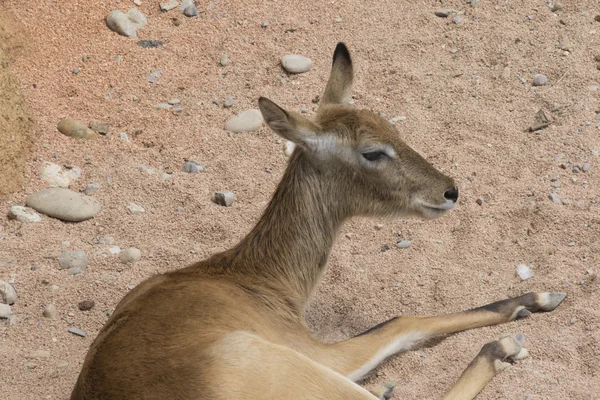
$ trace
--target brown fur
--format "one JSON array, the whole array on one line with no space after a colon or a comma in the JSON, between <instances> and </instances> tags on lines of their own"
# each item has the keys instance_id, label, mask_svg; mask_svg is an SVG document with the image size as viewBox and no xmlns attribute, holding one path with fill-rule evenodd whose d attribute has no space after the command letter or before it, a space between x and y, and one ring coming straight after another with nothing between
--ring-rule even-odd
<instances>
[{"instance_id":1,"label":"brown fur","mask_svg":"<svg viewBox=\"0 0 600 400\"><path fill-rule=\"evenodd\" d=\"M400 317L355 338L331 345L321 343L313 337L305 325L303 316L306 305L323 272L335 238L343 222L354 215L391 216L412 214L430 218L441 215L455 200L448 200L446 192L454 187L453 181L439 172L401 141L393 127L372 112L354 109L341 103L352 82L352 64L347 49L341 43L336 50L330 79L316 118L312 122L282 109L269 100L261 98L259 104L266 121L279 134L297 145L284 175L271 201L253 230L233 248L187 267L148 279L125 296L90 348L72 396L72 400L97 399L373 399L377 397L354 383L386 357L418 340L440 334L509 321L527 311L549 310L556 307L562 298L533 294L477 310L437 317ZM469 370L469 383L487 382L493 357L488 357ZM376 149L388 152L377 161L368 161L365 154ZM389 388L379 392L389 396Z\"/></svg>"}]
</instances>

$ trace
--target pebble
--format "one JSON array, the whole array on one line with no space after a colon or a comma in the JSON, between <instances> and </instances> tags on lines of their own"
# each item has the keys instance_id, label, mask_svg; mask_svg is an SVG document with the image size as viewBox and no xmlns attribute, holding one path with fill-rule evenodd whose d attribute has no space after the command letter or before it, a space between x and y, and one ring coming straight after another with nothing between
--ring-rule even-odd
<instances>
[{"instance_id":1,"label":"pebble","mask_svg":"<svg viewBox=\"0 0 600 400\"><path fill-rule=\"evenodd\" d=\"M76 75L79 74L80 70L79 68L74 68L72 72Z\"/></svg>"},{"instance_id":2,"label":"pebble","mask_svg":"<svg viewBox=\"0 0 600 400\"><path fill-rule=\"evenodd\" d=\"M588 172L590 168L590 163L586 162L587 163L584 163L581 169L584 172Z\"/></svg>"},{"instance_id":3,"label":"pebble","mask_svg":"<svg viewBox=\"0 0 600 400\"><path fill-rule=\"evenodd\" d=\"M183 14L188 17L193 17L198 15L198 11L194 1L190 0L184 0L181 5L180 9Z\"/></svg>"},{"instance_id":4,"label":"pebble","mask_svg":"<svg viewBox=\"0 0 600 400\"><path fill-rule=\"evenodd\" d=\"M121 252L121 248L118 246L113 246L109 248L109 252L114 255L119 254Z\"/></svg>"},{"instance_id":5,"label":"pebble","mask_svg":"<svg viewBox=\"0 0 600 400\"><path fill-rule=\"evenodd\" d=\"M172 105L167 103L160 103L156 104L155 108L160 109L171 109L172 107Z\"/></svg>"},{"instance_id":6,"label":"pebble","mask_svg":"<svg viewBox=\"0 0 600 400\"><path fill-rule=\"evenodd\" d=\"M40 179L46 182L53 187L61 187L65 188L69 186L72 180L78 179L81 175L81 168L75 167L68 169L64 169L60 166L56 164L49 162L44 162L40 168Z\"/></svg>"},{"instance_id":7,"label":"pebble","mask_svg":"<svg viewBox=\"0 0 600 400\"><path fill-rule=\"evenodd\" d=\"M179 1L175 0L169 0L165 1L161 1L160 4L160 10L164 12L167 12L175 8L179 5Z\"/></svg>"},{"instance_id":8,"label":"pebble","mask_svg":"<svg viewBox=\"0 0 600 400\"><path fill-rule=\"evenodd\" d=\"M462 20L460 16L457 16L452 19L452 20L454 24L460 24Z\"/></svg>"},{"instance_id":9,"label":"pebble","mask_svg":"<svg viewBox=\"0 0 600 400\"><path fill-rule=\"evenodd\" d=\"M547 76L546 76L542 74L536 74L533 79L532 85L535 86L543 86L547 84L548 80Z\"/></svg>"},{"instance_id":10,"label":"pebble","mask_svg":"<svg viewBox=\"0 0 600 400\"><path fill-rule=\"evenodd\" d=\"M232 132L238 132L253 131L259 128L263 124L264 120L260 110L256 109L251 109L242 112L228 120L225 124L225 129Z\"/></svg>"},{"instance_id":11,"label":"pebble","mask_svg":"<svg viewBox=\"0 0 600 400\"><path fill-rule=\"evenodd\" d=\"M162 72L162 70L155 70L148 75L147 79L149 83L153 83L157 82Z\"/></svg>"},{"instance_id":12,"label":"pebble","mask_svg":"<svg viewBox=\"0 0 600 400\"><path fill-rule=\"evenodd\" d=\"M220 65L224 67L228 65L228 57L227 53L223 53L219 61Z\"/></svg>"},{"instance_id":13,"label":"pebble","mask_svg":"<svg viewBox=\"0 0 600 400\"><path fill-rule=\"evenodd\" d=\"M86 269L88 265L88 260L87 256L84 251L65 251L60 254L58 259L60 268L63 269L78 268L82 270L82 271Z\"/></svg>"},{"instance_id":14,"label":"pebble","mask_svg":"<svg viewBox=\"0 0 600 400\"><path fill-rule=\"evenodd\" d=\"M269 22L268 21L265 21L261 22L261 27L263 28L267 28L269 26Z\"/></svg>"},{"instance_id":15,"label":"pebble","mask_svg":"<svg viewBox=\"0 0 600 400\"><path fill-rule=\"evenodd\" d=\"M95 216L101 210L101 205L99 201L93 197L71 191L71 190L63 188L47 188L39 191L29 196L25 204L41 213L64 221L77 222L86 220Z\"/></svg>"},{"instance_id":16,"label":"pebble","mask_svg":"<svg viewBox=\"0 0 600 400\"><path fill-rule=\"evenodd\" d=\"M44 308L43 315L46 318L52 319L56 319L57 315L57 311L56 306L52 304L49 304Z\"/></svg>"},{"instance_id":17,"label":"pebble","mask_svg":"<svg viewBox=\"0 0 600 400\"><path fill-rule=\"evenodd\" d=\"M134 203L130 203L127 205L127 209L131 212L130 213L134 215L141 214L145 212L145 209L141 206L138 205Z\"/></svg>"},{"instance_id":18,"label":"pebble","mask_svg":"<svg viewBox=\"0 0 600 400\"><path fill-rule=\"evenodd\" d=\"M562 202L559 195L556 193L553 192L549 194L549 198L553 203L558 204L562 204Z\"/></svg>"},{"instance_id":19,"label":"pebble","mask_svg":"<svg viewBox=\"0 0 600 400\"><path fill-rule=\"evenodd\" d=\"M510 78L511 74L511 70L509 66L505 66L501 74L501 78L505 80L507 80Z\"/></svg>"},{"instance_id":20,"label":"pebble","mask_svg":"<svg viewBox=\"0 0 600 400\"><path fill-rule=\"evenodd\" d=\"M35 212L31 209L21 206L15 205L10 208L8 215L8 219L15 219L19 221L24 223L35 222L41 222L41 216Z\"/></svg>"},{"instance_id":21,"label":"pebble","mask_svg":"<svg viewBox=\"0 0 600 400\"><path fill-rule=\"evenodd\" d=\"M89 128L86 124L81 121L69 118L65 118L59 122L57 127L58 131L67 136L79 139L96 139L98 136L98 134Z\"/></svg>"},{"instance_id":22,"label":"pebble","mask_svg":"<svg viewBox=\"0 0 600 400\"><path fill-rule=\"evenodd\" d=\"M125 142L129 142L129 138L126 132L122 132L121 134L120 132L120 139Z\"/></svg>"},{"instance_id":23,"label":"pebble","mask_svg":"<svg viewBox=\"0 0 600 400\"><path fill-rule=\"evenodd\" d=\"M83 337L87 336L86 332L78 328L70 327L72 328L68 328L68 332L69 332L75 335Z\"/></svg>"},{"instance_id":24,"label":"pebble","mask_svg":"<svg viewBox=\"0 0 600 400\"><path fill-rule=\"evenodd\" d=\"M523 281L528 279L534 276L533 270L527 265L525 264L520 264L516 266L516 275Z\"/></svg>"},{"instance_id":25,"label":"pebble","mask_svg":"<svg viewBox=\"0 0 600 400\"><path fill-rule=\"evenodd\" d=\"M112 245L115 243L115 239L113 237L109 236L102 236L97 239L97 243L99 244L108 245Z\"/></svg>"},{"instance_id":26,"label":"pebble","mask_svg":"<svg viewBox=\"0 0 600 400\"><path fill-rule=\"evenodd\" d=\"M184 163L182 167L182 171L188 173L192 173L205 172L206 170L205 166L202 164L194 160L189 160Z\"/></svg>"},{"instance_id":27,"label":"pebble","mask_svg":"<svg viewBox=\"0 0 600 400\"><path fill-rule=\"evenodd\" d=\"M382 224L375 224L374 227L375 230L379 231L383 229L384 225Z\"/></svg>"},{"instance_id":28,"label":"pebble","mask_svg":"<svg viewBox=\"0 0 600 400\"><path fill-rule=\"evenodd\" d=\"M285 70L290 73L303 73L309 71L312 67L312 60L304 56L296 55L290 54L292 55L287 55L282 57L281 62L282 65Z\"/></svg>"},{"instance_id":29,"label":"pebble","mask_svg":"<svg viewBox=\"0 0 600 400\"><path fill-rule=\"evenodd\" d=\"M12 309L10 305L4 304L0 304L0 318L7 319L12 315Z\"/></svg>"},{"instance_id":30,"label":"pebble","mask_svg":"<svg viewBox=\"0 0 600 400\"><path fill-rule=\"evenodd\" d=\"M232 205L234 198L234 193L230 191L218 191L214 193L214 202L222 206L229 207Z\"/></svg>"},{"instance_id":31,"label":"pebble","mask_svg":"<svg viewBox=\"0 0 600 400\"><path fill-rule=\"evenodd\" d=\"M407 117L399 115L394 117L393 117L387 121L392 124L393 124L399 121L403 121L407 119L405 118Z\"/></svg>"},{"instance_id":32,"label":"pebble","mask_svg":"<svg viewBox=\"0 0 600 400\"><path fill-rule=\"evenodd\" d=\"M88 311L92 309L94 307L95 303L94 301L90 300L85 300L78 303L78 306L79 310L84 311Z\"/></svg>"},{"instance_id":33,"label":"pebble","mask_svg":"<svg viewBox=\"0 0 600 400\"><path fill-rule=\"evenodd\" d=\"M113 31L123 36L130 37L137 37L137 29L141 28L147 24L147 18L136 8L131 8L125 13L119 10L115 10L108 14L106 21L108 27Z\"/></svg>"},{"instance_id":34,"label":"pebble","mask_svg":"<svg viewBox=\"0 0 600 400\"><path fill-rule=\"evenodd\" d=\"M471 6L475 8L478 7L478 0L471 0L470 2Z\"/></svg>"},{"instance_id":35,"label":"pebble","mask_svg":"<svg viewBox=\"0 0 600 400\"><path fill-rule=\"evenodd\" d=\"M122 250L119 256L121 263L130 263L138 261L141 259L141 250L140 250L136 248L129 248Z\"/></svg>"},{"instance_id":36,"label":"pebble","mask_svg":"<svg viewBox=\"0 0 600 400\"><path fill-rule=\"evenodd\" d=\"M336 22L334 23L340 23L342 22L342 18L340 17L335 17L334 21Z\"/></svg>"},{"instance_id":37,"label":"pebble","mask_svg":"<svg viewBox=\"0 0 600 400\"><path fill-rule=\"evenodd\" d=\"M435 11L435 15L442 18L446 18L450 16L454 11L450 9L440 9Z\"/></svg>"},{"instance_id":38,"label":"pebble","mask_svg":"<svg viewBox=\"0 0 600 400\"><path fill-rule=\"evenodd\" d=\"M86 187L84 191L85 196L86 195L90 195L95 193L100 189L101 185L96 183L89 183Z\"/></svg>"},{"instance_id":39,"label":"pebble","mask_svg":"<svg viewBox=\"0 0 600 400\"><path fill-rule=\"evenodd\" d=\"M476 201L477 204L481 206L483 204L484 200L483 198L477 198Z\"/></svg>"},{"instance_id":40,"label":"pebble","mask_svg":"<svg viewBox=\"0 0 600 400\"><path fill-rule=\"evenodd\" d=\"M109 124L105 122L101 122L93 121L89 123L88 127L95 132L104 136L108 134L109 128Z\"/></svg>"},{"instance_id":41,"label":"pebble","mask_svg":"<svg viewBox=\"0 0 600 400\"><path fill-rule=\"evenodd\" d=\"M401 240L396 243L396 247L402 249L404 249L410 247L411 243L411 241L407 240Z\"/></svg>"},{"instance_id":42,"label":"pebble","mask_svg":"<svg viewBox=\"0 0 600 400\"><path fill-rule=\"evenodd\" d=\"M47 350L36 350L31 353L28 355L24 357L27 359L34 359L49 358L50 356L50 352Z\"/></svg>"},{"instance_id":43,"label":"pebble","mask_svg":"<svg viewBox=\"0 0 600 400\"><path fill-rule=\"evenodd\" d=\"M1 280L0 281L0 297L2 301L2 303L10 305L14 304L17 299L17 293L13 286L10 284Z\"/></svg>"},{"instance_id":44,"label":"pebble","mask_svg":"<svg viewBox=\"0 0 600 400\"><path fill-rule=\"evenodd\" d=\"M168 101L169 106L170 105L179 105L181 103L180 99L176 98L174 98Z\"/></svg>"},{"instance_id":45,"label":"pebble","mask_svg":"<svg viewBox=\"0 0 600 400\"><path fill-rule=\"evenodd\" d=\"M143 48L153 48L160 47L164 45L164 42L163 42L159 40L139 40L138 42L137 40L137 45Z\"/></svg>"},{"instance_id":46,"label":"pebble","mask_svg":"<svg viewBox=\"0 0 600 400\"><path fill-rule=\"evenodd\" d=\"M571 325L573 325L577 322L577 318L576 317L572 317L569 322L570 322Z\"/></svg>"},{"instance_id":47,"label":"pebble","mask_svg":"<svg viewBox=\"0 0 600 400\"><path fill-rule=\"evenodd\" d=\"M233 106L234 102L234 101L233 97L229 96L224 101L223 105L225 108L229 108Z\"/></svg>"}]
</instances>

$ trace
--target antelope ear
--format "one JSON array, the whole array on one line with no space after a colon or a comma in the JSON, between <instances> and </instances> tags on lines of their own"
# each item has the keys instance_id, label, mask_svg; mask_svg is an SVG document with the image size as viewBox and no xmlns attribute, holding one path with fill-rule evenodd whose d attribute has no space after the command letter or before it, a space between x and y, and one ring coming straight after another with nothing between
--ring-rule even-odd
<instances>
[{"instance_id":1,"label":"antelope ear","mask_svg":"<svg viewBox=\"0 0 600 400\"><path fill-rule=\"evenodd\" d=\"M338 43L334 52L331 72L322 100L321 104L337 104L342 103L345 98L350 94L353 80L353 67L351 58L348 49L343 42Z\"/></svg>"},{"instance_id":2,"label":"antelope ear","mask_svg":"<svg viewBox=\"0 0 600 400\"><path fill-rule=\"evenodd\" d=\"M315 123L294 113L286 111L270 100L261 96L258 101L260 110L264 119L273 131L283 138L294 143L302 146L308 148L312 147L311 143L315 140L318 127Z\"/></svg>"}]
</instances>

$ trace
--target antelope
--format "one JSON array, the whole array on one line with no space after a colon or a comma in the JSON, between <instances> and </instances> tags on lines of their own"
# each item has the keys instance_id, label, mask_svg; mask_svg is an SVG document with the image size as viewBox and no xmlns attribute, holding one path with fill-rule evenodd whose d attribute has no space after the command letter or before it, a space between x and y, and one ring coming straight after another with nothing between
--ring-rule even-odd
<instances>
[{"instance_id":1,"label":"antelope","mask_svg":"<svg viewBox=\"0 0 600 400\"><path fill-rule=\"evenodd\" d=\"M311 121L261 96L258 107L271 130L296 145L281 181L256 226L235 247L183 268L149 278L125 295L91 346L71 396L72 400L107 399L184 399L188 400L247 399L389 399L393 385L383 386L370 391L357 384L383 360L423 339L525 318L536 312L554 310L565 297L565 293L530 293L459 313L428 317L400 316L378 325L357 336L334 344L323 343L313 336L304 320L306 304L323 274L334 240L343 222L354 216L388 217L415 216L428 219L440 217L455 206L459 194L454 180L437 170L401 140L395 128L372 111L354 108L343 102L352 89L353 67L348 48L340 42L335 49L330 76L315 116ZM485 345L443 398L448 399L473 399L499 371L527 355L521 334L504 336Z\"/></svg>"}]
</instances>

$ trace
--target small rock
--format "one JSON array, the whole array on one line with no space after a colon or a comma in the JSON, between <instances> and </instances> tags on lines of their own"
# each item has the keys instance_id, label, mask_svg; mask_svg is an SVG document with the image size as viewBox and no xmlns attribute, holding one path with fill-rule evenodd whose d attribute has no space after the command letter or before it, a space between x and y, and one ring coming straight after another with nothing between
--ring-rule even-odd
<instances>
[{"instance_id":1,"label":"small rock","mask_svg":"<svg viewBox=\"0 0 600 400\"><path fill-rule=\"evenodd\" d=\"M112 245L115 243L115 239L113 237L109 236L101 236L103 237L98 237L97 242L99 244L108 245Z\"/></svg>"},{"instance_id":2,"label":"small rock","mask_svg":"<svg viewBox=\"0 0 600 400\"><path fill-rule=\"evenodd\" d=\"M224 101L223 105L225 108L229 108L233 106L234 102L234 101L233 97L229 96Z\"/></svg>"},{"instance_id":3,"label":"small rock","mask_svg":"<svg viewBox=\"0 0 600 400\"><path fill-rule=\"evenodd\" d=\"M525 264L518 264L516 268L516 275L523 281L528 279L534 276L533 270L527 265Z\"/></svg>"},{"instance_id":4,"label":"small rock","mask_svg":"<svg viewBox=\"0 0 600 400\"><path fill-rule=\"evenodd\" d=\"M188 17L193 17L198 15L198 11L194 1L190 0L184 0L181 5L180 9L183 14Z\"/></svg>"},{"instance_id":5,"label":"small rock","mask_svg":"<svg viewBox=\"0 0 600 400\"><path fill-rule=\"evenodd\" d=\"M87 256L84 251L65 251L60 254L58 259L60 268L62 269L79 268L83 271L87 268L88 264L88 260Z\"/></svg>"},{"instance_id":6,"label":"small rock","mask_svg":"<svg viewBox=\"0 0 600 400\"><path fill-rule=\"evenodd\" d=\"M141 0L133 0L133 3L138 6L141 6L142 2Z\"/></svg>"},{"instance_id":7,"label":"small rock","mask_svg":"<svg viewBox=\"0 0 600 400\"><path fill-rule=\"evenodd\" d=\"M4 319L8 319L12 314L12 309L10 305L4 304L0 304L0 318Z\"/></svg>"},{"instance_id":8,"label":"small rock","mask_svg":"<svg viewBox=\"0 0 600 400\"><path fill-rule=\"evenodd\" d=\"M306 72L310 70L312 66L312 60L306 57L298 55L292 55L287 55L282 57L281 62L282 65L285 70L290 73L302 73Z\"/></svg>"},{"instance_id":9,"label":"small rock","mask_svg":"<svg viewBox=\"0 0 600 400\"><path fill-rule=\"evenodd\" d=\"M137 8L132 8L127 11L126 15L129 20L134 26L137 30L145 26L148 22L146 16L140 12Z\"/></svg>"},{"instance_id":10,"label":"small rock","mask_svg":"<svg viewBox=\"0 0 600 400\"><path fill-rule=\"evenodd\" d=\"M179 1L175 0L169 0L165 1L161 1L160 4L160 10L164 12L167 12L175 8L179 5Z\"/></svg>"},{"instance_id":11,"label":"small rock","mask_svg":"<svg viewBox=\"0 0 600 400\"><path fill-rule=\"evenodd\" d=\"M483 198L477 198L476 201L477 204L481 206L483 204L484 200Z\"/></svg>"},{"instance_id":12,"label":"small rock","mask_svg":"<svg viewBox=\"0 0 600 400\"><path fill-rule=\"evenodd\" d=\"M28 355L24 357L27 359L34 359L49 358L50 356L50 352L47 350L36 350L31 353Z\"/></svg>"},{"instance_id":13,"label":"small rock","mask_svg":"<svg viewBox=\"0 0 600 400\"><path fill-rule=\"evenodd\" d=\"M120 132L120 139L125 142L129 142L129 138L126 132L122 132L121 134Z\"/></svg>"},{"instance_id":14,"label":"small rock","mask_svg":"<svg viewBox=\"0 0 600 400\"><path fill-rule=\"evenodd\" d=\"M68 328L68 332L72 333L73 334L79 336L84 337L88 334L82 330L77 328L71 327L72 328Z\"/></svg>"},{"instance_id":15,"label":"small rock","mask_svg":"<svg viewBox=\"0 0 600 400\"><path fill-rule=\"evenodd\" d=\"M573 325L579 320L575 317L572 317L570 320L570 324Z\"/></svg>"},{"instance_id":16,"label":"small rock","mask_svg":"<svg viewBox=\"0 0 600 400\"><path fill-rule=\"evenodd\" d=\"M26 207L16 205L11 207L8 214L8 219L16 219L21 222L25 223L34 222L40 222L41 218L39 214L35 213L33 210Z\"/></svg>"},{"instance_id":17,"label":"small rock","mask_svg":"<svg viewBox=\"0 0 600 400\"><path fill-rule=\"evenodd\" d=\"M382 224L375 224L374 226L375 230L379 231L383 229L384 225Z\"/></svg>"},{"instance_id":18,"label":"small rock","mask_svg":"<svg viewBox=\"0 0 600 400\"><path fill-rule=\"evenodd\" d=\"M511 70L509 66L505 66L501 74L501 78L505 80L507 80L510 78L511 74Z\"/></svg>"},{"instance_id":19,"label":"small rock","mask_svg":"<svg viewBox=\"0 0 600 400\"><path fill-rule=\"evenodd\" d=\"M121 248L118 246L113 246L109 248L109 252L114 255L119 254L121 252Z\"/></svg>"},{"instance_id":20,"label":"small rock","mask_svg":"<svg viewBox=\"0 0 600 400\"><path fill-rule=\"evenodd\" d=\"M214 193L214 202L222 206L229 207L232 205L234 198L234 193L230 191L218 191Z\"/></svg>"},{"instance_id":21,"label":"small rock","mask_svg":"<svg viewBox=\"0 0 600 400\"><path fill-rule=\"evenodd\" d=\"M57 128L62 134L75 138L82 139L94 139L98 137L98 134L89 128L81 121L73 119L67 118L60 121Z\"/></svg>"},{"instance_id":22,"label":"small rock","mask_svg":"<svg viewBox=\"0 0 600 400\"><path fill-rule=\"evenodd\" d=\"M101 208L100 202L95 198L71 191L72 190L61 188L50 188L43 189L29 196L26 202L26 205L48 216L66 221L75 222L83 221L91 218L99 212Z\"/></svg>"},{"instance_id":23,"label":"small rock","mask_svg":"<svg viewBox=\"0 0 600 400\"><path fill-rule=\"evenodd\" d=\"M389 250L390 250L390 246L388 244L384 244L380 250L381 252L385 252Z\"/></svg>"},{"instance_id":24,"label":"small rock","mask_svg":"<svg viewBox=\"0 0 600 400\"><path fill-rule=\"evenodd\" d=\"M0 300L1 298L3 304L7 304L10 305L14 304L17 299L17 293L13 286L10 284L1 280L0 281Z\"/></svg>"},{"instance_id":25,"label":"small rock","mask_svg":"<svg viewBox=\"0 0 600 400\"><path fill-rule=\"evenodd\" d=\"M94 301L90 300L85 300L79 303L78 302L78 306L79 310L84 311L88 311L92 309L94 307L95 303Z\"/></svg>"},{"instance_id":26,"label":"small rock","mask_svg":"<svg viewBox=\"0 0 600 400\"><path fill-rule=\"evenodd\" d=\"M590 163L586 162L587 163L584 163L581 170L584 172L588 172L590 168Z\"/></svg>"},{"instance_id":27,"label":"small rock","mask_svg":"<svg viewBox=\"0 0 600 400\"><path fill-rule=\"evenodd\" d=\"M548 80L547 76L546 76L542 74L536 74L533 79L532 85L535 86L542 86L547 84Z\"/></svg>"},{"instance_id":28,"label":"small rock","mask_svg":"<svg viewBox=\"0 0 600 400\"><path fill-rule=\"evenodd\" d=\"M454 24L460 24L462 20L460 16L454 16L452 20Z\"/></svg>"},{"instance_id":29,"label":"small rock","mask_svg":"<svg viewBox=\"0 0 600 400\"><path fill-rule=\"evenodd\" d=\"M180 99L174 98L168 101L169 106L170 105L179 105L181 103Z\"/></svg>"},{"instance_id":30,"label":"small rock","mask_svg":"<svg viewBox=\"0 0 600 400\"><path fill-rule=\"evenodd\" d=\"M77 167L70 168L65 170L60 166L56 164L49 162L44 162L40 168L40 179L46 182L53 187L61 187L65 188L69 186L72 180L78 179L81 175L81 169Z\"/></svg>"},{"instance_id":31,"label":"small rock","mask_svg":"<svg viewBox=\"0 0 600 400\"><path fill-rule=\"evenodd\" d=\"M471 6L475 8L478 7L478 0L471 0Z\"/></svg>"},{"instance_id":32,"label":"small rock","mask_svg":"<svg viewBox=\"0 0 600 400\"><path fill-rule=\"evenodd\" d=\"M405 118L407 117L399 115L394 117L388 120L389 123L394 124L399 121L403 121L407 119Z\"/></svg>"},{"instance_id":33,"label":"small rock","mask_svg":"<svg viewBox=\"0 0 600 400\"><path fill-rule=\"evenodd\" d=\"M172 107L172 105L167 103L160 103L156 104L155 108L160 109L171 109Z\"/></svg>"},{"instance_id":34,"label":"small rock","mask_svg":"<svg viewBox=\"0 0 600 400\"><path fill-rule=\"evenodd\" d=\"M183 164L182 169L183 172L192 173L204 172L206 169L204 165L194 160L188 160Z\"/></svg>"},{"instance_id":35,"label":"small rock","mask_svg":"<svg viewBox=\"0 0 600 400\"><path fill-rule=\"evenodd\" d=\"M454 13L454 11L450 9L440 9L435 11L435 15L442 18L446 18L450 16L450 15Z\"/></svg>"},{"instance_id":36,"label":"small rock","mask_svg":"<svg viewBox=\"0 0 600 400\"><path fill-rule=\"evenodd\" d=\"M162 71L163 70L155 70L148 75L147 79L149 83L156 83L158 80Z\"/></svg>"},{"instance_id":37,"label":"small rock","mask_svg":"<svg viewBox=\"0 0 600 400\"><path fill-rule=\"evenodd\" d=\"M56 319L57 315L57 311L56 306L52 304L49 304L44 308L43 315L46 318L52 319Z\"/></svg>"},{"instance_id":38,"label":"small rock","mask_svg":"<svg viewBox=\"0 0 600 400\"><path fill-rule=\"evenodd\" d=\"M223 53L219 61L220 65L224 67L228 65L228 57L227 53Z\"/></svg>"},{"instance_id":39,"label":"small rock","mask_svg":"<svg viewBox=\"0 0 600 400\"><path fill-rule=\"evenodd\" d=\"M263 28L267 28L269 26L269 22L268 21L265 21L261 22L261 27Z\"/></svg>"},{"instance_id":40,"label":"small rock","mask_svg":"<svg viewBox=\"0 0 600 400\"><path fill-rule=\"evenodd\" d=\"M140 250L136 248L128 248L126 249L121 251L119 255L119 260L120 258L121 263L130 263L139 261L141 258L141 250Z\"/></svg>"},{"instance_id":41,"label":"small rock","mask_svg":"<svg viewBox=\"0 0 600 400\"><path fill-rule=\"evenodd\" d=\"M109 124L105 122L101 122L91 121L88 126L90 129L99 134L103 135L107 135L109 130Z\"/></svg>"},{"instance_id":42,"label":"small rock","mask_svg":"<svg viewBox=\"0 0 600 400\"><path fill-rule=\"evenodd\" d=\"M558 204L562 204L562 202L559 195L557 193L553 192L549 194L549 198L553 203Z\"/></svg>"},{"instance_id":43,"label":"small rock","mask_svg":"<svg viewBox=\"0 0 600 400\"><path fill-rule=\"evenodd\" d=\"M85 196L86 195L90 195L93 194L99 190L101 186L102 185L95 183L89 183L86 187L84 191Z\"/></svg>"},{"instance_id":44,"label":"small rock","mask_svg":"<svg viewBox=\"0 0 600 400\"><path fill-rule=\"evenodd\" d=\"M129 37L137 37L137 29L141 28L147 24L147 18L136 8L131 8L127 13L117 10L112 11L106 18L107 26L113 31L121 35Z\"/></svg>"},{"instance_id":45,"label":"small rock","mask_svg":"<svg viewBox=\"0 0 600 400\"><path fill-rule=\"evenodd\" d=\"M342 18L338 16L339 17L335 17L334 22L336 23L340 23L342 22Z\"/></svg>"},{"instance_id":46,"label":"small rock","mask_svg":"<svg viewBox=\"0 0 600 400\"><path fill-rule=\"evenodd\" d=\"M256 109L251 109L243 112L233 117L227 121L225 125L225 129L232 132L236 132L253 131L259 128L263 124L264 120L260 110Z\"/></svg>"},{"instance_id":47,"label":"small rock","mask_svg":"<svg viewBox=\"0 0 600 400\"><path fill-rule=\"evenodd\" d=\"M411 241L407 240L401 240L396 243L396 247L401 249L405 249L411 246Z\"/></svg>"},{"instance_id":48,"label":"small rock","mask_svg":"<svg viewBox=\"0 0 600 400\"><path fill-rule=\"evenodd\" d=\"M79 74L80 70L79 68L74 68L72 72L76 75Z\"/></svg>"},{"instance_id":49,"label":"small rock","mask_svg":"<svg viewBox=\"0 0 600 400\"><path fill-rule=\"evenodd\" d=\"M129 203L127 206L127 208L131 214L135 215L144 213L145 211L145 209L141 206L138 205L134 203Z\"/></svg>"},{"instance_id":50,"label":"small rock","mask_svg":"<svg viewBox=\"0 0 600 400\"><path fill-rule=\"evenodd\" d=\"M164 42L163 42L159 40L139 40L138 42L137 40L137 45L143 48L153 48L160 47L164 45Z\"/></svg>"}]
</instances>

